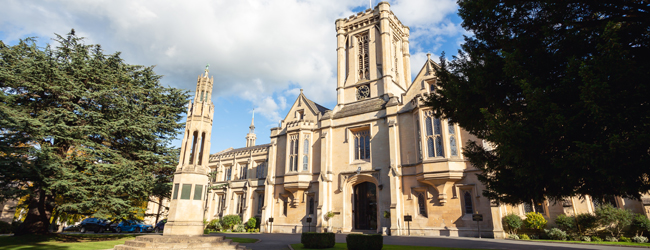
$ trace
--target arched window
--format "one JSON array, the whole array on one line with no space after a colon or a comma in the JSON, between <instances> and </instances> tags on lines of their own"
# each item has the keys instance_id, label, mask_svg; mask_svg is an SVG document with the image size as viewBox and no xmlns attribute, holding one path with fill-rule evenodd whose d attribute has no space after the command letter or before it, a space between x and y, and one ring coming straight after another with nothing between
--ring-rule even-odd
<instances>
[{"instance_id":1,"label":"arched window","mask_svg":"<svg viewBox=\"0 0 650 250\"><path fill-rule=\"evenodd\" d=\"M440 119L434 117L433 111L426 111L425 114L426 131L427 147L428 157L444 157L443 143L442 136L442 128Z\"/></svg>"},{"instance_id":2,"label":"arched window","mask_svg":"<svg viewBox=\"0 0 650 250\"><path fill-rule=\"evenodd\" d=\"M426 205L425 204L426 201L423 193L419 193L417 196L418 201L419 213L421 215L425 217L427 217Z\"/></svg>"},{"instance_id":3,"label":"arched window","mask_svg":"<svg viewBox=\"0 0 650 250\"><path fill-rule=\"evenodd\" d=\"M283 215L286 216L287 216L287 210L288 204L287 200L284 200L283 203Z\"/></svg>"},{"instance_id":4,"label":"arched window","mask_svg":"<svg viewBox=\"0 0 650 250\"><path fill-rule=\"evenodd\" d=\"M258 195L258 206L257 213L260 214L262 213L262 209L264 204L264 195L263 193Z\"/></svg>"},{"instance_id":5,"label":"arched window","mask_svg":"<svg viewBox=\"0 0 650 250\"><path fill-rule=\"evenodd\" d=\"M354 148L355 150L355 160L366 160L370 159L370 134L369 129L364 129L362 130L354 131L353 134L355 142Z\"/></svg>"},{"instance_id":6,"label":"arched window","mask_svg":"<svg viewBox=\"0 0 650 250\"><path fill-rule=\"evenodd\" d=\"M449 120L448 121L448 126L450 145L450 152L451 156L458 156L458 151L456 143L455 132L454 124Z\"/></svg>"},{"instance_id":7,"label":"arched window","mask_svg":"<svg viewBox=\"0 0 650 250\"><path fill-rule=\"evenodd\" d=\"M303 171L307 171L308 169L308 164L309 146L309 139L305 139L304 141L303 160Z\"/></svg>"},{"instance_id":8,"label":"arched window","mask_svg":"<svg viewBox=\"0 0 650 250\"><path fill-rule=\"evenodd\" d=\"M469 191L465 191L463 196L465 205L465 214L473 214L473 208L472 199L471 195Z\"/></svg>"},{"instance_id":9,"label":"arched window","mask_svg":"<svg viewBox=\"0 0 650 250\"><path fill-rule=\"evenodd\" d=\"M309 199L309 211L308 211L310 215L314 214L314 199L315 198L311 197Z\"/></svg>"},{"instance_id":10,"label":"arched window","mask_svg":"<svg viewBox=\"0 0 650 250\"><path fill-rule=\"evenodd\" d=\"M289 171L297 171L298 161L298 148L299 150L298 143L298 135L296 134L297 135L292 135L290 138L289 153L290 151L289 158Z\"/></svg>"}]
</instances>

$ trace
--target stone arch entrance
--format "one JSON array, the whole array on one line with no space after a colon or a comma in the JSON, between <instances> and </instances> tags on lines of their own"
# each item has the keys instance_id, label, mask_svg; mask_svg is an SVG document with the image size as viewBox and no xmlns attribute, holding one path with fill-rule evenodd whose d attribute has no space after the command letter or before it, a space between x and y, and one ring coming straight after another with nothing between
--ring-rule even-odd
<instances>
[{"instance_id":1,"label":"stone arch entrance","mask_svg":"<svg viewBox=\"0 0 650 250\"><path fill-rule=\"evenodd\" d=\"M353 186L353 215L354 223L353 228L359 230L376 230L378 226L377 209L378 209L377 190L375 183L369 182L366 181Z\"/></svg>"}]
</instances>

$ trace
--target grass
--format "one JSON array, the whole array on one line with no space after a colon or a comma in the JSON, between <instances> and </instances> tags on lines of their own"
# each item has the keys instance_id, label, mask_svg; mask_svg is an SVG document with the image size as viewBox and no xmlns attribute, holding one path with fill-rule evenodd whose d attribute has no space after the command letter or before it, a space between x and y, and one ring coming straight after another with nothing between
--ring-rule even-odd
<instances>
[{"instance_id":1,"label":"grass","mask_svg":"<svg viewBox=\"0 0 650 250\"><path fill-rule=\"evenodd\" d=\"M383 245L383 246L382 250L475 250L477 249L455 248L436 247L414 246L392 245ZM347 248L347 244L345 243L336 243L334 248L320 249L323 250L346 250ZM301 243L297 243L299 244L293 244L291 245L293 249L297 250L302 249L306 249L308 248L303 248L303 244Z\"/></svg>"},{"instance_id":2,"label":"grass","mask_svg":"<svg viewBox=\"0 0 650 250\"><path fill-rule=\"evenodd\" d=\"M247 238L229 237L224 237L227 239L232 239L233 242L242 243L254 243L258 241L258 239L251 238Z\"/></svg>"},{"instance_id":3,"label":"grass","mask_svg":"<svg viewBox=\"0 0 650 250\"><path fill-rule=\"evenodd\" d=\"M650 248L650 244L649 243L645 243L625 242L607 242L609 241L596 242L590 241L592 242L584 241L570 241L550 240L531 240L529 241L542 242L548 242L569 243L589 244L604 245L615 245L628 246L645 247Z\"/></svg>"},{"instance_id":4,"label":"grass","mask_svg":"<svg viewBox=\"0 0 650 250\"><path fill-rule=\"evenodd\" d=\"M15 236L0 236L0 249L13 250L20 249L41 250L85 250L106 249L113 248L115 245L122 244L127 240L133 239L136 236L132 234L86 234L80 235L57 234L53 235L36 235L13 237Z\"/></svg>"}]
</instances>

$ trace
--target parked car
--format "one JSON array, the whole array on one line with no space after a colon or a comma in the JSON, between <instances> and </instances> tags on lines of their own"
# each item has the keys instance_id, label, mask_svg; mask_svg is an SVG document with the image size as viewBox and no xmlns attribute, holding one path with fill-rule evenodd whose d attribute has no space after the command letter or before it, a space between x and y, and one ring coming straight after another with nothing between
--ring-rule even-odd
<instances>
[{"instance_id":1,"label":"parked car","mask_svg":"<svg viewBox=\"0 0 650 250\"><path fill-rule=\"evenodd\" d=\"M154 228L154 232L156 233L160 233L164 231L164 227L167 221L167 219L162 219L164 220L159 221Z\"/></svg>"},{"instance_id":2,"label":"parked car","mask_svg":"<svg viewBox=\"0 0 650 250\"><path fill-rule=\"evenodd\" d=\"M106 230L110 230L109 225L110 225L110 221L102 219L94 218L87 218L82 221L79 225L79 232L84 233L88 231L93 231L96 233L101 233L105 231Z\"/></svg>"},{"instance_id":3,"label":"parked car","mask_svg":"<svg viewBox=\"0 0 650 250\"><path fill-rule=\"evenodd\" d=\"M118 233L123 232L137 232L141 233L146 232L152 232L153 230L153 226L151 225L147 225L141 222L133 220L126 220L121 222L115 227L115 231Z\"/></svg>"},{"instance_id":4,"label":"parked car","mask_svg":"<svg viewBox=\"0 0 650 250\"><path fill-rule=\"evenodd\" d=\"M72 225L70 226L64 227L62 231L65 232L67 231L72 232L80 231L80 226L78 225Z\"/></svg>"}]
</instances>

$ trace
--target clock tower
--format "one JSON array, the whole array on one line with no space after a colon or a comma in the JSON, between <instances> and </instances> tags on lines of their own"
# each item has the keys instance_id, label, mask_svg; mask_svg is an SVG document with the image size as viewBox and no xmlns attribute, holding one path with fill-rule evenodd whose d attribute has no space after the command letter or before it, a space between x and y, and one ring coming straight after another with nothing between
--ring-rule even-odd
<instances>
[{"instance_id":1,"label":"clock tower","mask_svg":"<svg viewBox=\"0 0 650 250\"><path fill-rule=\"evenodd\" d=\"M390 4L386 2L381 2L374 8L353 15L348 18L336 20L337 42L337 96L338 108L343 105L374 98L382 98L387 101L390 96L398 96L406 92L411 82L409 43L409 28L401 23L390 9Z\"/></svg>"}]
</instances>

